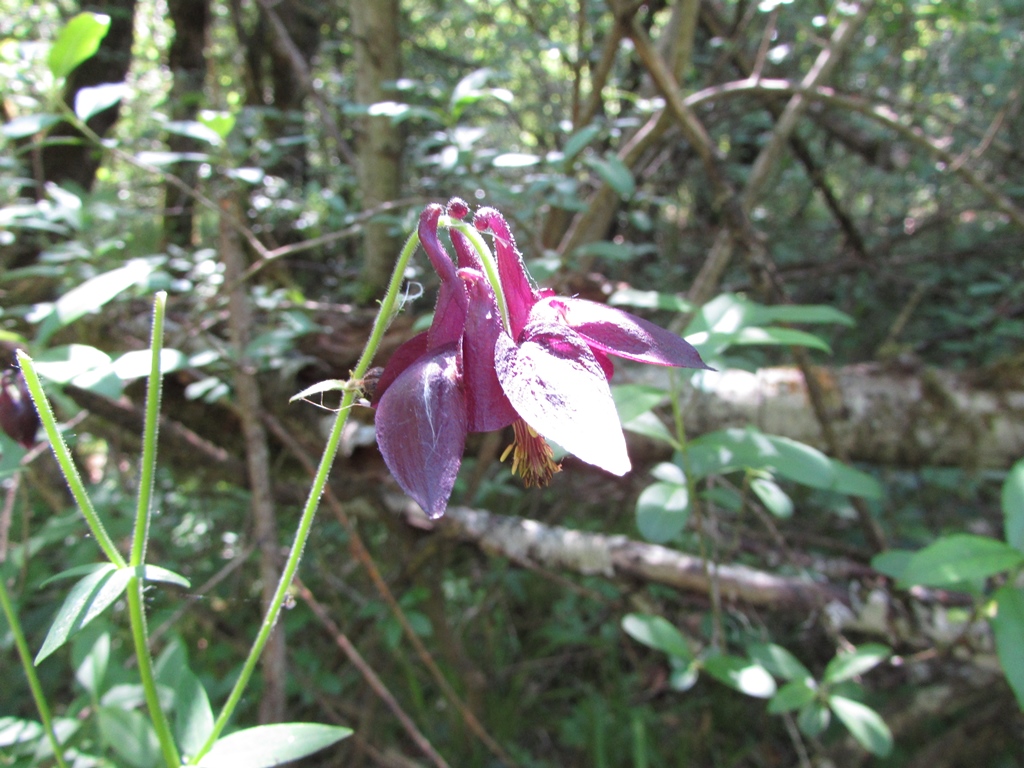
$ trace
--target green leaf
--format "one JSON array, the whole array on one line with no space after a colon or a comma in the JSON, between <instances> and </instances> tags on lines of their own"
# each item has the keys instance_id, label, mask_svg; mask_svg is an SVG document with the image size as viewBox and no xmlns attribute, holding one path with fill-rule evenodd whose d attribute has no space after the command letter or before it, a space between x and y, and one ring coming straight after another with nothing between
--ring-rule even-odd
<instances>
[{"instance_id":1,"label":"green leaf","mask_svg":"<svg viewBox=\"0 0 1024 768\"><path fill-rule=\"evenodd\" d=\"M223 145L223 137L210 126L200 121L168 121L162 126L170 133L203 142L215 146Z\"/></svg>"},{"instance_id":2,"label":"green leaf","mask_svg":"<svg viewBox=\"0 0 1024 768\"><path fill-rule=\"evenodd\" d=\"M688 313L694 310L693 304L685 299L675 294L658 292L653 290L640 290L633 288L622 288L615 291L607 300L610 305L663 310L684 313Z\"/></svg>"},{"instance_id":3,"label":"green leaf","mask_svg":"<svg viewBox=\"0 0 1024 768\"><path fill-rule=\"evenodd\" d=\"M1002 487L1001 504L1004 517L1004 525L1006 542L1024 553L1024 460L1020 460L1011 469Z\"/></svg>"},{"instance_id":4,"label":"green leaf","mask_svg":"<svg viewBox=\"0 0 1024 768\"><path fill-rule=\"evenodd\" d=\"M776 644L764 643L752 643L747 648L750 658L758 663L771 673L776 676L786 680L805 680L812 677L808 669L791 653L786 649Z\"/></svg>"},{"instance_id":5,"label":"green leaf","mask_svg":"<svg viewBox=\"0 0 1024 768\"><path fill-rule=\"evenodd\" d=\"M800 709L815 699L818 691L806 679L792 680L777 691L768 703L767 711L771 714L780 714Z\"/></svg>"},{"instance_id":6,"label":"green leaf","mask_svg":"<svg viewBox=\"0 0 1024 768\"><path fill-rule=\"evenodd\" d=\"M794 508L791 498L771 479L759 477L754 477L750 483L751 489L769 511L775 516L781 518L788 518L792 516Z\"/></svg>"},{"instance_id":7,"label":"green leaf","mask_svg":"<svg viewBox=\"0 0 1024 768\"><path fill-rule=\"evenodd\" d=\"M580 246L573 251L573 255L577 257L591 257L613 262L627 263L638 256L657 251L654 246L647 244L639 244L627 242L603 241L595 241Z\"/></svg>"},{"instance_id":8,"label":"green leaf","mask_svg":"<svg viewBox=\"0 0 1024 768\"><path fill-rule=\"evenodd\" d=\"M900 580L903 586L922 585L936 587L949 587L973 580L986 578L1007 571L1024 563L1024 553L996 539L969 534L954 534L940 538L912 556Z\"/></svg>"},{"instance_id":9,"label":"green leaf","mask_svg":"<svg viewBox=\"0 0 1024 768\"><path fill-rule=\"evenodd\" d=\"M664 443L676 449L680 448L678 441L661 419L654 412L649 411L622 423L622 428L635 434L641 435L656 441Z\"/></svg>"},{"instance_id":10,"label":"green leaf","mask_svg":"<svg viewBox=\"0 0 1024 768\"><path fill-rule=\"evenodd\" d=\"M110 17L104 14L92 13L79 13L66 24L52 45L48 57L48 66L55 79L64 78L81 63L95 54L110 25Z\"/></svg>"},{"instance_id":11,"label":"green leaf","mask_svg":"<svg viewBox=\"0 0 1024 768\"><path fill-rule=\"evenodd\" d=\"M738 657L723 654L707 658L702 665L704 670L711 676L733 689L750 696L758 698L771 698L777 691L776 683L766 669L756 662Z\"/></svg>"},{"instance_id":12,"label":"green leaf","mask_svg":"<svg viewBox=\"0 0 1024 768\"><path fill-rule=\"evenodd\" d=\"M745 327L736 333L731 340L731 344L743 346L764 345L779 345L807 347L831 353L831 348L824 340L817 336L801 330L777 327Z\"/></svg>"},{"instance_id":13,"label":"green leaf","mask_svg":"<svg viewBox=\"0 0 1024 768\"><path fill-rule=\"evenodd\" d=\"M596 124L591 124L579 130L570 137L566 142L563 148L563 156L566 161L570 161L577 155L592 141L602 132L601 126Z\"/></svg>"},{"instance_id":14,"label":"green leaf","mask_svg":"<svg viewBox=\"0 0 1024 768\"><path fill-rule=\"evenodd\" d=\"M642 536L649 541L656 543L664 543L672 540L684 529L689 517L689 505L688 490L686 486L673 483L657 482L642 490L636 504L637 526Z\"/></svg>"},{"instance_id":15,"label":"green leaf","mask_svg":"<svg viewBox=\"0 0 1024 768\"><path fill-rule=\"evenodd\" d=\"M78 636L73 644L72 651L72 657L75 669L75 678L84 688L96 697L101 695L103 688L103 684L109 662L111 644L109 632L104 632L90 639L84 634ZM88 641L80 646L79 639Z\"/></svg>"},{"instance_id":16,"label":"green leaf","mask_svg":"<svg viewBox=\"0 0 1024 768\"><path fill-rule=\"evenodd\" d=\"M665 653L688 664L694 658L685 638L680 631L663 617L657 615L630 613L623 617L621 624L623 630L635 640L647 646Z\"/></svg>"},{"instance_id":17,"label":"green leaf","mask_svg":"<svg viewBox=\"0 0 1024 768\"><path fill-rule=\"evenodd\" d=\"M86 121L95 115L113 106L131 93L127 83L107 83L100 85L80 89L75 95L74 112L81 120Z\"/></svg>"},{"instance_id":18,"label":"green leaf","mask_svg":"<svg viewBox=\"0 0 1024 768\"><path fill-rule=\"evenodd\" d=\"M123 593L134 574L134 570L130 568L118 568L112 564L107 564L82 579L72 588L58 612L38 654L35 659L36 666L65 643L69 638L98 616Z\"/></svg>"},{"instance_id":19,"label":"green leaf","mask_svg":"<svg viewBox=\"0 0 1024 768\"><path fill-rule=\"evenodd\" d=\"M186 759L198 753L214 728L214 715L206 692L198 678L189 667L185 648L180 639L174 639L156 661L156 680L173 691L174 730L176 739Z\"/></svg>"},{"instance_id":20,"label":"green leaf","mask_svg":"<svg viewBox=\"0 0 1024 768\"><path fill-rule=\"evenodd\" d=\"M100 570L106 570L111 567L111 563L90 563L73 567L49 577L40 584L41 588L57 581L82 576L93 573Z\"/></svg>"},{"instance_id":21,"label":"green leaf","mask_svg":"<svg viewBox=\"0 0 1024 768\"><path fill-rule=\"evenodd\" d=\"M667 399L668 393L657 387L635 384L622 384L612 386L612 396L621 421L625 423L630 421L660 405Z\"/></svg>"},{"instance_id":22,"label":"green leaf","mask_svg":"<svg viewBox=\"0 0 1024 768\"><path fill-rule=\"evenodd\" d=\"M235 732L217 741L212 748L199 762L200 768L267 768L304 757L327 747L351 735L351 729L335 726L305 723L285 723L254 727Z\"/></svg>"},{"instance_id":23,"label":"green leaf","mask_svg":"<svg viewBox=\"0 0 1024 768\"><path fill-rule=\"evenodd\" d=\"M797 719L797 723L800 731L809 737L814 738L824 731L830 723L831 715L829 708L820 701L813 700L800 709Z\"/></svg>"},{"instance_id":24,"label":"green leaf","mask_svg":"<svg viewBox=\"0 0 1024 768\"><path fill-rule=\"evenodd\" d=\"M163 763L159 742L150 721L140 712L119 707L101 706L97 711L99 727L105 741L126 763L134 768L152 768Z\"/></svg>"},{"instance_id":25,"label":"green leaf","mask_svg":"<svg viewBox=\"0 0 1024 768\"><path fill-rule=\"evenodd\" d=\"M770 306L756 305L750 319L757 324L776 323L835 324L839 324L852 327L856 324L853 318L841 311L829 305L776 305Z\"/></svg>"},{"instance_id":26,"label":"green leaf","mask_svg":"<svg viewBox=\"0 0 1024 768\"><path fill-rule=\"evenodd\" d=\"M990 620L993 631L997 653L1005 676L1016 697L1019 706L1024 710L1024 590L1011 586L1005 586L996 591L994 598L996 613Z\"/></svg>"},{"instance_id":27,"label":"green leaf","mask_svg":"<svg viewBox=\"0 0 1024 768\"><path fill-rule=\"evenodd\" d=\"M856 647L851 651L840 652L830 661L825 670L822 679L824 683L833 684L854 678L868 671L887 659L891 654L891 648L881 644L871 643Z\"/></svg>"},{"instance_id":28,"label":"green leaf","mask_svg":"<svg viewBox=\"0 0 1024 768\"><path fill-rule=\"evenodd\" d=\"M126 352L112 361L111 368L114 374L123 381L127 381L148 376L150 372L152 354L149 349ZM177 349L163 348L160 353L160 373L165 374L186 367L188 363L188 357Z\"/></svg>"},{"instance_id":29,"label":"green leaf","mask_svg":"<svg viewBox=\"0 0 1024 768\"><path fill-rule=\"evenodd\" d=\"M872 559L871 564L875 570L884 575L897 580L901 579L909 563L915 552L910 550L891 549L877 555Z\"/></svg>"},{"instance_id":30,"label":"green leaf","mask_svg":"<svg viewBox=\"0 0 1024 768\"><path fill-rule=\"evenodd\" d=\"M188 589L191 585L189 580L183 576L163 567L152 565L146 565L142 567L144 581L168 583L176 585Z\"/></svg>"},{"instance_id":31,"label":"green leaf","mask_svg":"<svg viewBox=\"0 0 1024 768\"><path fill-rule=\"evenodd\" d=\"M60 122L61 119L59 115L44 113L36 113L17 117L2 126L0 133L7 138L17 139L36 134Z\"/></svg>"},{"instance_id":32,"label":"green leaf","mask_svg":"<svg viewBox=\"0 0 1024 768\"><path fill-rule=\"evenodd\" d=\"M884 757L890 754L893 746L893 738L890 730L876 711L856 701L840 696L830 696L829 706L839 719L862 746L876 756Z\"/></svg>"},{"instance_id":33,"label":"green leaf","mask_svg":"<svg viewBox=\"0 0 1024 768\"><path fill-rule=\"evenodd\" d=\"M38 722L9 716L0 717L0 747L10 747L20 744L33 742L41 738L44 733L42 724Z\"/></svg>"},{"instance_id":34,"label":"green leaf","mask_svg":"<svg viewBox=\"0 0 1024 768\"><path fill-rule=\"evenodd\" d=\"M881 499L883 495L883 489L879 482L870 475L831 458L833 474L833 482L829 490L838 493L872 499Z\"/></svg>"},{"instance_id":35,"label":"green leaf","mask_svg":"<svg viewBox=\"0 0 1024 768\"><path fill-rule=\"evenodd\" d=\"M636 190L636 185L632 172L617 156L609 152L602 158L591 157L586 159L586 164L591 168L618 194L620 198L625 199L632 197Z\"/></svg>"},{"instance_id":36,"label":"green leaf","mask_svg":"<svg viewBox=\"0 0 1024 768\"><path fill-rule=\"evenodd\" d=\"M236 123L237 118L236 114L227 111L209 110L201 110L198 115L198 121L203 125L216 133L221 140L226 139L233 129Z\"/></svg>"}]
</instances>

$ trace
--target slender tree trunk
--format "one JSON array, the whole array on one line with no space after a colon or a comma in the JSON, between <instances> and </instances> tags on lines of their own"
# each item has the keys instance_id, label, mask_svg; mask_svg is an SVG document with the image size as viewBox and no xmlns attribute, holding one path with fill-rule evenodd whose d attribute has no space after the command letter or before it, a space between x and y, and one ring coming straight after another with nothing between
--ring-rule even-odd
<instances>
[{"instance_id":1,"label":"slender tree trunk","mask_svg":"<svg viewBox=\"0 0 1024 768\"><path fill-rule=\"evenodd\" d=\"M203 89L207 71L205 48L210 13L209 0L168 0L168 10L175 28L175 36L169 50L168 62L173 78L169 103L173 120L194 121L204 99ZM194 208L194 200L177 186L166 184L165 191L164 239L167 243L186 248L192 245ZM170 133L167 144L172 152L197 152L202 148L195 139ZM191 187L195 186L198 176L198 165L192 161L175 164L173 172Z\"/></svg>"},{"instance_id":2,"label":"slender tree trunk","mask_svg":"<svg viewBox=\"0 0 1024 768\"><path fill-rule=\"evenodd\" d=\"M398 78L401 66L399 31L399 8L397 0L382 0L373 3L354 0L350 4L352 27L355 44L356 77L355 93L358 104L369 105L389 99L387 86ZM385 116L364 116L359 123L356 150L358 158L358 176L363 209L368 209L398 197L400 188L401 152L402 146L400 130ZM401 242L391 231L387 222L371 221L366 224L363 241L364 255L362 279L366 293L375 295L386 286Z\"/></svg>"}]
</instances>

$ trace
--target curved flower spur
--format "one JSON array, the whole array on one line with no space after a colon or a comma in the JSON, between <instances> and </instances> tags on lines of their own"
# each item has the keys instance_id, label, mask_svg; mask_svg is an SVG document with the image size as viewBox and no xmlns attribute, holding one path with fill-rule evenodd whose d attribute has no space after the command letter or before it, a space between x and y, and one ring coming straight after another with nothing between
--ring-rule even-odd
<instances>
[{"instance_id":1,"label":"curved flower spur","mask_svg":"<svg viewBox=\"0 0 1024 768\"><path fill-rule=\"evenodd\" d=\"M490 431L514 425L513 470L528 485L545 485L559 468L546 441L552 440L580 459L619 476L631 469L624 438L608 383L614 370L608 354L655 365L707 369L696 350L681 338L632 314L598 303L572 297L560 297L533 284L503 216L493 208L479 209L473 222L477 230L493 234L497 256L497 281L481 260L493 258L484 246L479 251L455 225L448 229L458 260L457 269L437 235L442 213L461 221L468 213L468 205L455 198L445 208L431 204L421 214L418 231L419 240L442 281L431 328L398 348L385 368L375 393L377 441L386 463L400 485L433 519L443 515L454 485L468 433Z\"/></svg>"}]
</instances>

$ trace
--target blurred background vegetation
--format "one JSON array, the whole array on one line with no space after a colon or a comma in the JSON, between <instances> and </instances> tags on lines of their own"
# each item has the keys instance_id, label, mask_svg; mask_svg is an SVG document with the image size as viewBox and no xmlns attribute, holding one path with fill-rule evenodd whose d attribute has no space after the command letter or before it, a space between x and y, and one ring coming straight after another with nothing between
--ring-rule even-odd
<instances>
[{"instance_id":1,"label":"blurred background vegetation","mask_svg":"<svg viewBox=\"0 0 1024 768\"><path fill-rule=\"evenodd\" d=\"M349 725L356 735L303 765L597 766L1024 765L1024 723L985 624L992 589L1012 584L1020 565L973 584L899 584L899 556L956 531L1003 539L1007 469L1024 454L1024 4L1020 0L559 2L395 0L319 4L305 0L110 0L86 5L0 0L0 343L38 359L70 442L115 540L129 539L144 391L130 353L147 348L152 292L168 290L167 376L151 560L188 576L193 588L148 591L156 651L182 647L214 703L228 694L290 540L331 413L287 398L321 379L345 378L357 359L398 252L424 205L456 196L503 211L536 278L562 292L621 304L689 337L723 371L790 370L791 379L752 394L757 407L730 417L691 404L724 395L709 378L682 385L689 460L642 422L630 430L634 472L617 480L570 459L549 488L524 490L497 459L509 436L473 436L456 491L453 521L433 526L407 508L368 435L373 412L357 411L278 636L236 721L306 720ZM45 446L27 450L3 436L2 571L36 650L67 590L49 576L97 557ZM136 705L123 607L116 606L38 668L45 689L92 764L133 764L95 708ZM774 648L798 658L818 687L872 707L895 737L890 750L861 710L828 726L828 703L766 706L794 675ZM698 565L690 582L575 557L566 529L607 555L608 534L637 545L637 563L681 553ZM52 46L79 11L103 13L111 22L95 53L62 72ZM421 257L408 272L409 298L377 363L429 316L436 284ZM623 365L622 420L653 414L672 426L671 383L636 379ZM8 635L1 633L0 717L36 717ZM815 447L770 461L764 444L715 431L751 425ZM42 758L0 732L0 765L49 764ZM834 657L880 646L873 663L847 673ZM774 400L796 390L810 430ZM354 649L394 698L390 706L353 658ZM104 648L109 660L100 681L81 671ZM809 592L759 592L774 577ZM765 689L739 679L753 666L772 684ZM740 463L708 458L727 443ZM418 727L419 739L394 715L396 706Z\"/></svg>"}]
</instances>

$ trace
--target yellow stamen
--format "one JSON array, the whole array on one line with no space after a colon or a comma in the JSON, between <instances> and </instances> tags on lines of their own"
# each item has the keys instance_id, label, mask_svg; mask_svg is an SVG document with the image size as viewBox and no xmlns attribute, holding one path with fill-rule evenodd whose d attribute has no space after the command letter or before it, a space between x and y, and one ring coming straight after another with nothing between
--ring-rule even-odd
<instances>
[{"instance_id":1,"label":"yellow stamen","mask_svg":"<svg viewBox=\"0 0 1024 768\"><path fill-rule=\"evenodd\" d=\"M540 435L522 419L517 419L513 424L514 442L506 448L501 457L501 462L512 452L512 473L520 475L525 487L542 487L548 485L554 473L561 472L561 465L554 462L552 449Z\"/></svg>"}]
</instances>

